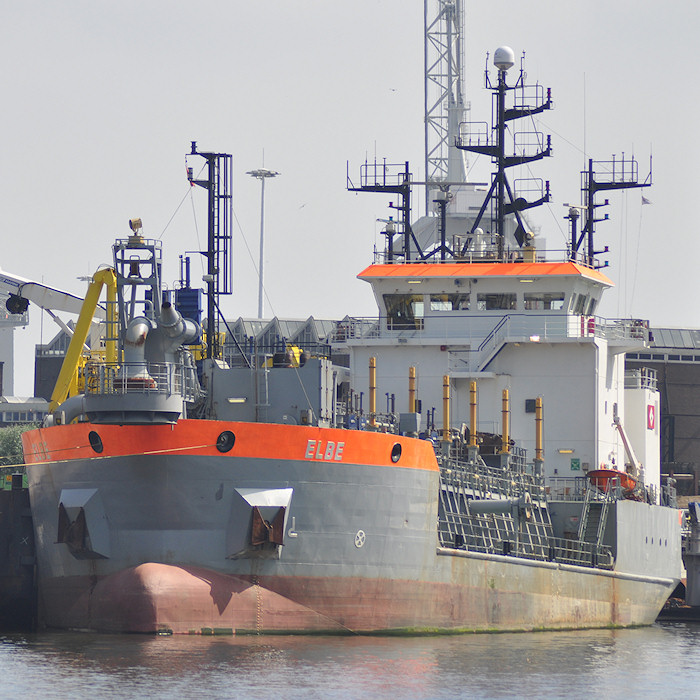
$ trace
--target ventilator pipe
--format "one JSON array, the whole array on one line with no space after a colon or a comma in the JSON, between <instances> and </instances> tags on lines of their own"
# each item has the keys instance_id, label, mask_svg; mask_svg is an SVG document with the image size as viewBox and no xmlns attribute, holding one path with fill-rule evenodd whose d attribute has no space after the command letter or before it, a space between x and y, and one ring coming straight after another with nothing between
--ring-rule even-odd
<instances>
[{"instance_id":1,"label":"ventilator pipe","mask_svg":"<svg viewBox=\"0 0 700 700\"><path fill-rule=\"evenodd\" d=\"M43 427L49 427L60 423L66 425L70 423L77 418L85 414L85 398L84 394L80 394L70 397L59 405L55 411L46 416L43 423Z\"/></svg>"},{"instance_id":2,"label":"ventilator pipe","mask_svg":"<svg viewBox=\"0 0 700 700\"><path fill-rule=\"evenodd\" d=\"M451 442L450 423L450 380L449 375L443 375L443 425L442 438L443 442Z\"/></svg>"},{"instance_id":3,"label":"ventilator pipe","mask_svg":"<svg viewBox=\"0 0 700 700\"><path fill-rule=\"evenodd\" d=\"M542 462L544 457L543 440L543 402L541 397L537 397L535 401L535 460Z\"/></svg>"},{"instance_id":4,"label":"ventilator pipe","mask_svg":"<svg viewBox=\"0 0 700 700\"><path fill-rule=\"evenodd\" d=\"M371 428L376 428L376 395L377 391L376 378L376 357L369 357L369 407L370 419L369 424Z\"/></svg>"},{"instance_id":5,"label":"ventilator pipe","mask_svg":"<svg viewBox=\"0 0 700 700\"><path fill-rule=\"evenodd\" d=\"M408 413L416 413L416 367L412 365L409 369L408 409Z\"/></svg>"},{"instance_id":6,"label":"ventilator pipe","mask_svg":"<svg viewBox=\"0 0 700 700\"><path fill-rule=\"evenodd\" d=\"M510 450L510 440L509 435L510 425L509 394L508 389L504 389L502 393L502 443L501 454L509 454Z\"/></svg>"},{"instance_id":7,"label":"ventilator pipe","mask_svg":"<svg viewBox=\"0 0 700 700\"><path fill-rule=\"evenodd\" d=\"M132 379L152 380L146 368L145 355L145 347L148 334L153 328L153 322L149 319L145 317L138 317L131 320L128 324L124 339L124 365L120 374L123 378Z\"/></svg>"},{"instance_id":8,"label":"ventilator pipe","mask_svg":"<svg viewBox=\"0 0 700 700\"><path fill-rule=\"evenodd\" d=\"M470 381L470 430L469 447L477 447L477 385L475 381Z\"/></svg>"},{"instance_id":9,"label":"ventilator pipe","mask_svg":"<svg viewBox=\"0 0 700 700\"><path fill-rule=\"evenodd\" d=\"M173 347L192 342L198 338L200 330L198 324L189 319L184 319L180 313L174 308L170 302L163 302L159 322L159 326L165 336L169 338Z\"/></svg>"}]
</instances>

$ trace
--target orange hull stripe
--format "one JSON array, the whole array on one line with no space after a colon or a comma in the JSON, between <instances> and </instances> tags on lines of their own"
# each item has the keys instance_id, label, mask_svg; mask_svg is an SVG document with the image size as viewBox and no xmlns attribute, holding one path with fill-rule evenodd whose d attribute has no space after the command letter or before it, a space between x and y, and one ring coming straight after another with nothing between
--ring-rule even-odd
<instances>
[{"instance_id":1,"label":"orange hull stripe","mask_svg":"<svg viewBox=\"0 0 700 700\"><path fill-rule=\"evenodd\" d=\"M36 429L23 434L25 461L29 464L79 459L132 455L202 455L258 459L299 460L322 462L387 466L437 471L438 467L430 442L387 434L360 431L274 424L194 420L181 420L176 425L132 426L77 424ZM216 447L217 438L224 431L231 431L235 436L235 444L229 452L221 453ZM99 436L105 449L99 454L90 445L89 433L94 431ZM392 450L397 442L401 447L401 454L396 464L391 460Z\"/></svg>"}]
</instances>

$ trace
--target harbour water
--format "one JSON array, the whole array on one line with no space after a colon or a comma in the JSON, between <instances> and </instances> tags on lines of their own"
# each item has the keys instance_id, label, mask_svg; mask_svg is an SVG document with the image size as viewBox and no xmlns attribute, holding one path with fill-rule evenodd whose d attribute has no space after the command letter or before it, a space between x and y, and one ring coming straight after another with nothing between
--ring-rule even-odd
<instances>
[{"instance_id":1,"label":"harbour water","mask_svg":"<svg viewBox=\"0 0 700 700\"><path fill-rule=\"evenodd\" d=\"M561 698L687 698L700 696L700 624L663 622L649 628L521 634L489 634L431 637L164 637L54 633L2 636L0 647L0 698L151 698L199 697L206 698L354 698L392 699L536 697Z\"/></svg>"}]
</instances>

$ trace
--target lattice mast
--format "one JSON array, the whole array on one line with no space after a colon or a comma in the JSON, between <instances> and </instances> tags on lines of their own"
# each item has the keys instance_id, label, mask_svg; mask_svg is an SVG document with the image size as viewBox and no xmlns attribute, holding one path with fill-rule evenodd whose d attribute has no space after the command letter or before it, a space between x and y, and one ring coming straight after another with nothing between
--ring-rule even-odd
<instances>
[{"instance_id":1,"label":"lattice mast","mask_svg":"<svg viewBox=\"0 0 700 700\"><path fill-rule=\"evenodd\" d=\"M426 213L433 198L431 190L443 183L466 183L466 176L463 153L455 147L455 143L468 106L464 103L462 86L463 46L463 13L462 0L424 0L425 34L424 43L425 65L425 141L426 205Z\"/></svg>"},{"instance_id":2,"label":"lattice mast","mask_svg":"<svg viewBox=\"0 0 700 700\"><path fill-rule=\"evenodd\" d=\"M203 278L207 285L207 358L219 358L221 353L219 334L219 318L221 314L219 307L219 296L232 294L232 248L231 244L232 158L230 154L198 151L196 142L192 141L191 155L203 156L207 164L207 179L193 179L191 169L187 172L191 183L208 190L208 218L207 251L199 251L207 258L207 273Z\"/></svg>"}]
</instances>

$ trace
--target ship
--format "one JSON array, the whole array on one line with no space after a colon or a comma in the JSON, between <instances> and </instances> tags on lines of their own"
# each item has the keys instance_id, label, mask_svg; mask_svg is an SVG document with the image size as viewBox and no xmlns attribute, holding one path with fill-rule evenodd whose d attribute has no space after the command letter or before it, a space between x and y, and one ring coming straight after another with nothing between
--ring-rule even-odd
<instances>
[{"instance_id":1,"label":"ship","mask_svg":"<svg viewBox=\"0 0 700 700\"><path fill-rule=\"evenodd\" d=\"M602 179L591 162L583 180L584 206L570 208L571 243L558 260L547 259L524 215L529 208L550 200L548 183L530 200L509 184L507 169L550 155L550 141L534 138L534 151L511 152L506 142L514 123L551 107L550 91L526 85L524 70L509 84L514 52L503 46L494 55L494 124L485 131L462 124L449 150L486 154L496 165L492 181L483 185L452 181L454 170L431 188L436 214L411 226L410 194L415 185L407 164L365 163L356 190L395 194L398 217L386 220L386 246L358 277L372 286L380 313L373 319L347 317L335 323L326 345L283 340L274 349L236 336L220 309L220 296L228 292L231 156L192 148L191 155L205 158L208 177L189 180L207 190L209 211L205 323L202 329L202 293L185 282L173 292L164 289L161 241L145 237L140 219L130 221L131 232L113 244L113 266L95 273L52 397L50 416L23 437L37 554L40 624L46 628L171 634L261 633L406 634L592 628L651 624L680 579L680 514L658 468L658 397L652 372L624 375L624 353L649 343L648 324L640 320L604 320L594 314L602 293L612 285L597 262L593 239L597 195L608 189L642 186L635 163L622 160ZM100 339L84 349L102 289L107 291Z\"/></svg>"}]
</instances>

